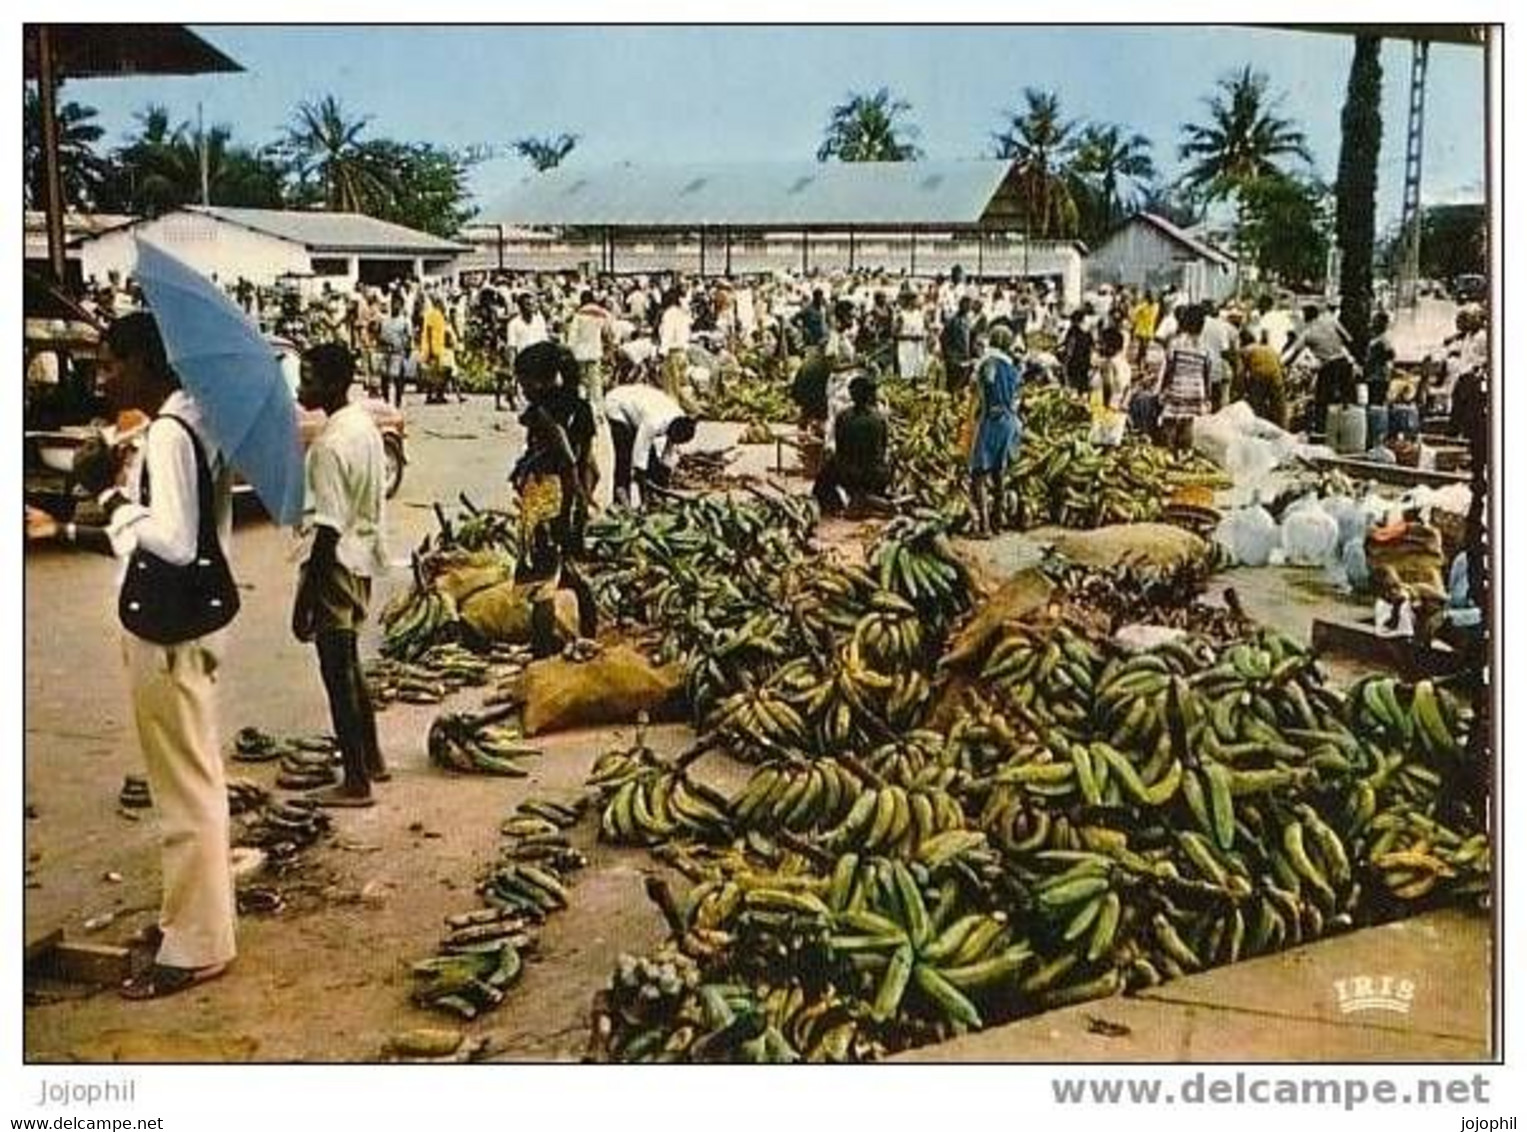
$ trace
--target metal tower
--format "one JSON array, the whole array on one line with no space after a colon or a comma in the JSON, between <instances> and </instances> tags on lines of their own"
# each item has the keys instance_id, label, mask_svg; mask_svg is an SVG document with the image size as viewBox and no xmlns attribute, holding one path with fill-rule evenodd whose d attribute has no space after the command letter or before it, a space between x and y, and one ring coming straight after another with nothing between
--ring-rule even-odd
<instances>
[{"instance_id":1,"label":"metal tower","mask_svg":"<svg viewBox=\"0 0 1527 1132\"><path fill-rule=\"evenodd\" d=\"M1418 282L1422 222L1421 191L1426 72L1430 44L1424 40L1413 40L1412 45L1412 60L1402 208L1401 235L1402 243L1398 273L1397 300L1401 307L1414 307Z\"/></svg>"}]
</instances>

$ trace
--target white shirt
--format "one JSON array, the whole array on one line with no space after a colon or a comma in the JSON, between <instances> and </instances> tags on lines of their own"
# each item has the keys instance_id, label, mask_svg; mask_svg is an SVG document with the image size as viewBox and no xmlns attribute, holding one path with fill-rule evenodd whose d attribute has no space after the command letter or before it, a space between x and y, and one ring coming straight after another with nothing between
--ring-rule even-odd
<instances>
[{"instance_id":1,"label":"white shirt","mask_svg":"<svg viewBox=\"0 0 1527 1132\"><path fill-rule=\"evenodd\" d=\"M656 387L638 384L616 386L605 394L605 419L623 423L635 432L631 468L645 470L660 439L662 443L661 455L666 455L668 444L666 434L670 425L685 413L679 403Z\"/></svg>"},{"instance_id":2,"label":"white shirt","mask_svg":"<svg viewBox=\"0 0 1527 1132\"><path fill-rule=\"evenodd\" d=\"M337 532L336 559L357 576L371 578L383 576L389 567L382 531L382 511L386 479L385 453L380 432L364 406L353 402L330 416L320 434L311 442L306 457L306 501L303 520L304 538L298 552L298 561L306 561L311 553L317 527L326 527Z\"/></svg>"},{"instance_id":3,"label":"white shirt","mask_svg":"<svg viewBox=\"0 0 1527 1132\"><path fill-rule=\"evenodd\" d=\"M680 305L665 309L659 325L659 349L664 354L687 350L690 342L690 316Z\"/></svg>"},{"instance_id":4,"label":"white shirt","mask_svg":"<svg viewBox=\"0 0 1527 1132\"><path fill-rule=\"evenodd\" d=\"M597 362L603 359L605 338L610 331L610 319L603 309L596 306L586 306L579 308L570 321L568 329L568 345L576 361L583 362Z\"/></svg>"},{"instance_id":5,"label":"white shirt","mask_svg":"<svg viewBox=\"0 0 1527 1132\"><path fill-rule=\"evenodd\" d=\"M1229 323L1215 315L1206 319L1199 341L1210 356L1211 374L1211 381L1217 383L1228 378L1228 366L1223 353L1235 347L1235 332Z\"/></svg>"},{"instance_id":6,"label":"white shirt","mask_svg":"<svg viewBox=\"0 0 1527 1132\"><path fill-rule=\"evenodd\" d=\"M656 354L656 347L652 339L646 336L633 337L618 348L632 364L639 365L653 358Z\"/></svg>"},{"instance_id":7,"label":"white shirt","mask_svg":"<svg viewBox=\"0 0 1527 1132\"><path fill-rule=\"evenodd\" d=\"M202 444L213 479L213 496L218 536L226 556L230 548L232 528L231 481L226 461L207 433L201 408L185 391L176 391L167 398L126 469L125 493L130 501L116 509L107 530L115 554L124 561L140 547L173 566L187 566L195 559L199 529L199 506L195 451L190 438L180 425L161 418L172 415L186 422ZM143 472L146 467L150 483L150 503L140 504Z\"/></svg>"},{"instance_id":8,"label":"white shirt","mask_svg":"<svg viewBox=\"0 0 1527 1132\"><path fill-rule=\"evenodd\" d=\"M531 345L548 340L548 336L545 319L537 312L527 321L523 316L518 314L508 323L506 334L508 348L522 350Z\"/></svg>"}]
</instances>

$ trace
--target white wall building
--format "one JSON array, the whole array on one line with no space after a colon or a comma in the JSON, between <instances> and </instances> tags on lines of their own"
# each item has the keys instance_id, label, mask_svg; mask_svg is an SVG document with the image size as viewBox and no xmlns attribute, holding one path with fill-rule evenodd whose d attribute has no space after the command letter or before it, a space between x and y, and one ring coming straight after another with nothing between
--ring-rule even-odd
<instances>
[{"instance_id":1,"label":"white wall building","mask_svg":"<svg viewBox=\"0 0 1527 1132\"><path fill-rule=\"evenodd\" d=\"M1159 216L1142 212L1131 217L1098 244L1086 260L1087 285L1094 288L1103 284L1149 288L1157 291L1176 286L1191 301L1221 301L1233 296L1236 286L1236 260Z\"/></svg>"},{"instance_id":2,"label":"white wall building","mask_svg":"<svg viewBox=\"0 0 1527 1132\"><path fill-rule=\"evenodd\" d=\"M358 214L191 206L151 219L137 220L78 242L82 276L105 281L111 271L129 275L136 260L135 240L139 235L161 246L200 271L227 284L242 278L261 286L293 281L306 290L320 290L325 283L336 289L351 289L358 283L381 284L402 276L452 275L465 246L435 236Z\"/></svg>"}]
</instances>

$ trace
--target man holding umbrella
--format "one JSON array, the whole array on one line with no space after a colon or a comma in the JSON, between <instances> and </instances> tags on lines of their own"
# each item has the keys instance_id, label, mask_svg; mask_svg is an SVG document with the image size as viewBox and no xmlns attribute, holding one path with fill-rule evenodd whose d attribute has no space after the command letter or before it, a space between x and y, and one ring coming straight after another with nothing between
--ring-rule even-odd
<instances>
[{"instance_id":1,"label":"man holding umbrella","mask_svg":"<svg viewBox=\"0 0 1527 1132\"><path fill-rule=\"evenodd\" d=\"M152 418L140 451L129 460L125 493L115 491L105 500L110 522L103 527L58 523L44 512L28 509L27 536L122 558L119 609L136 726L161 827L163 897L158 925L144 935L158 946L154 966L122 987L124 997L144 1000L174 993L222 974L235 956L235 906L229 844L229 816L216 719L215 687L221 629L233 618L240 601L225 559L231 532L230 479L226 460L212 439L200 404L185 391L170 364L154 316L142 311L118 319L103 336L98 366L107 395L118 410L138 410Z\"/></svg>"},{"instance_id":2,"label":"man holding umbrella","mask_svg":"<svg viewBox=\"0 0 1527 1132\"><path fill-rule=\"evenodd\" d=\"M109 520L102 527L59 523L44 512L27 509L27 535L122 558L118 608L137 731L161 825L162 902L158 924L142 934L157 950L154 964L121 989L130 1000L171 995L221 975L235 957L235 901L229 849L229 815L216 720L215 687L222 632L239 610L239 595L226 559L231 536L231 471L235 468L251 483L275 522L292 525L302 514L304 483L295 407L278 360L254 323L214 284L160 249L139 241L137 277L151 310L118 318L103 337L98 366L108 396L119 410L135 410L151 418L141 446L125 469L124 488L102 500Z\"/></svg>"}]
</instances>

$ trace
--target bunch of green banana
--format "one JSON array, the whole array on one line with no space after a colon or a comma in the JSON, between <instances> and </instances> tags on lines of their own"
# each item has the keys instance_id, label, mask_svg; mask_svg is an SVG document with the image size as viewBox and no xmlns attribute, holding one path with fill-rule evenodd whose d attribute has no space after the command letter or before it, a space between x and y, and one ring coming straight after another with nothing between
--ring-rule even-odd
<instances>
[{"instance_id":1,"label":"bunch of green banana","mask_svg":"<svg viewBox=\"0 0 1527 1132\"><path fill-rule=\"evenodd\" d=\"M961 774L959 768L947 764L949 750L945 735L928 729L912 729L896 739L872 749L863 756L864 765L887 782L909 787L927 780L925 776L931 771L946 770L953 775Z\"/></svg>"},{"instance_id":2,"label":"bunch of green banana","mask_svg":"<svg viewBox=\"0 0 1527 1132\"><path fill-rule=\"evenodd\" d=\"M925 660L926 637L923 624L915 607L898 595L881 590L871 597L871 612L867 614L853 627L852 646L864 663L880 671L891 672L920 667Z\"/></svg>"},{"instance_id":3,"label":"bunch of green banana","mask_svg":"<svg viewBox=\"0 0 1527 1132\"><path fill-rule=\"evenodd\" d=\"M1346 715L1354 732L1379 744L1401 750L1417 750L1429 759L1451 763L1463 757L1470 720L1456 700L1427 678L1407 687L1391 676L1367 676L1352 686L1347 696Z\"/></svg>"},{"instance_id":4,"label":"bunch of green banana","mask_svg":"<svg viewBox=\"0 0 1527 1132\"><path fill-rule=\"evenodd\" d=\"M989 653L981 674L982 682L1005 693L1010 700L1045 724L1082 731L1091 717L1097 673L1102 667L1102 657L1084 637L1061 624L1046 632L1042 629L1013 627L999 637Z\"/></svg>"},{"instance_id":5,"label":"bunch of green banana","mask_svg":"<svg viewBox=\"0 0 1527 1132\"><path fill-rule=\"evenodd\" d=\"M506 943L522 954L534 948L538 921L517 908L507 907L485 908L446 917L446 933L439 946L442 954L496 952L500 946Z\"/></svg>"},{"instance_id":6,"label":"bunch of green banana","mask_svg":"<svg viewBox=\"0 0 1527 1132\"><path fill-rule=\"evenodd\" d=\"M810 729L796 706L771 682L737 692L720 700L707 721L708 730L727 737L741 756L751 750L774 751L802 750L811 746Z\"/></svg>"},{"instance_id":7,"label":"bunch of green banana","mask_svg":"<svg viewBox=\"0 0 1527 1132\"><path fill-rule=\"evenodd\" d=\"M788 394L788 387L782 383L769 381L746 370L720 383L704 397L706 419L727 422L794 424L798 412ZM740 443L750 443L744 438Z\"/></svg>"},{"instance_id":8,"label":"bunch of green banana","mask_svg":"<svg viewBox=\"0 0 1527 1132\"><path fill-rule=\"evenodd\" d=\"M621 845L653 845L677 836L706 840L727 836L730 830L726 800L691 780L685 772L662 768L654 768L624 781L608 795L601 812L599 834L602 840Z\"/></svg>"},{"instance_id":9,"label":"bunch of green banana","mask_svg":"<svg viewBox=\"0 0 1527 1132\"><path fill-rule=\"evenodd\" d=\"M938 511L919 509L888 523L870 550L869 567L882 589L898 594L926 617L947 618L957 615L970 607L972 588L970 576L947 540L955 518Z\"/></svg>"},{"instance_id":10,"label":"bunch of green banana","mask_svg":"<svg viewBox=\"0 0 1527 1132\"><path fill-rule=\"evenodd\" d=\"M422 589L412 588L400 603L389 606L382 616L383 635L381 649L384 656L407 660L417 659L432 646L455 633L458 615L454 602L444 593L434 589Z\"/></svg>"},{"instance_id":11,"label":"bunch of green banana","mask_svg":"<svg viewBox=\"0 0 1527 1132\"><path fill-rule=\"evenodd\" d=\"M1406 805L1397 805L1376 815L1371 824L1371 837L1361 849L1363 863L1375 874L1390 897L1409 903L1431 897L1487 897L1491 891L1492 849L1488 834L1481 832L1465 834Z\"/></svg>"},{"instance_id":12,"label":"bunch of green banana","mask_svg":"<svg viewBox=\"0 0 1527 1132\"><path fill-rule=\"evenodd\" d=\"M822 833L823 844L836 852L854 851L912 857L936 835L967 828L964 815L958 802L943 789L910 789L894 784L863 788L840 822Z\"/></svg>"},{"instance_id":13,"label":"bunch of green banana","mask_svg":"<svg viewBox=\"0 0 1527 1132\"><path fill-rule=\"evenodd\" d=\"M765 764L754 773L738 796L732 800L730 810L739 825L767 830L786 829L798 832L822 828L837 823L845 816L864 788L860 779L849 769L832 759L820 759L809 765L780 761Z\"/></svg>"},{"instance_id":14,"label":"bunch of green banana","mask_svg":"<svg viewBox=\"0 0 1527 1132\"><path fill-rule=\"evenodd\" d=\"M438 956L415 963L412 969L416 983L412 998L418 1005L455 1014L468 1021L501 1003L506 991L520 976L522 969L521 955L513 944L504 938L493 947Z\"/></svg>"},{"instance_id":15,"label":"bunch of green banana","mask_svg":"<svg viewBox=\"0 0 1527 1132\"><path fill-rule=\"evenodd\" d=\"M1013 990L1032 953L1026 943L1016 942L1004 917L975 912L960 915L958 898L941 898L930 908L911 869L899 860L875 862L876 881L862 907L850 907L833 915L829 948L859 973L871 1005L870 1017L883 1025L908 1010L930 1017L956 1033L982 1027L982 1018L975 1002Z\"/></svg>"},{"instance_id":16,"label":"bunch of green banana","mask_svg":"<svg viewBox=\"0 0 1527 1132\"><path fill-rule=\"evenodd\" d=\"M548 914L567 908L569 891L556 869L534 862L517 860L496 865L485 877L478 890L486 905L496 908L506 908L523 914L538 922Z\"/></svg>"},{"instance_id":17,"label":"bunch of green banana","mask_svg":"<svg viewBox=\"0 0 1527 1132\"><path fill-rule=\"evenodd\" d=\"M540 757L540 748L526 745L517 726L492 722L495 716L480 717L467 713L446 713L437 717L431 725L428 737L428 751L431 764L454 772L490 774L507 777L526 777L530 773L519 762L525 758Z\"/></svg>"}]
</instances>

